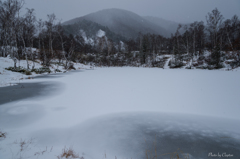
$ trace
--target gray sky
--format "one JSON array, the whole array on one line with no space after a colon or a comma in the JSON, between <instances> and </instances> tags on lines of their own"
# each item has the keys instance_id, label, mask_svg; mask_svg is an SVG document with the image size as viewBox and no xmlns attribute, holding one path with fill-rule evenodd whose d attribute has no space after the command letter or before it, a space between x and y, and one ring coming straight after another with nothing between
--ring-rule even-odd
<instances>
[{"instance_id":1,"label":"gray sky","mask_svg":"<svg viewBox=\"0 0 240 159\"><path fill-rule=\"evenodd\" d=\"M46 20L47 14L55 13L58 19L62 19L62 22L94 12L104 9L111 8L118 8L128 10L143 16L154 16L159 17L164 19L178 22L185 23L202 20L205 21L205 16L215 8L217 7L226 19L232 17L235 13L240 17L240 0L25 0L26 3L25 8L34 8L36 12L36 16L41 19Z\"/></svg>"}]
</instances>

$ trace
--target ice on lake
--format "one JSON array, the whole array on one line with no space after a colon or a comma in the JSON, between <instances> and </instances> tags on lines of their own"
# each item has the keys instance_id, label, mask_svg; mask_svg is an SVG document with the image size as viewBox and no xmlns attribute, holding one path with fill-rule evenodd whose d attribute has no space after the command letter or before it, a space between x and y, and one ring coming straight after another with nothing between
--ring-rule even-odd
<instances>
[{"instance_id":1,"label":"ice on lake","mask_svg":"<svg viewBox=\"0 0 240 159\"><path fill-rule=\"evenodd\" d=\"M52 93L41 98L31 98L0 105L0 121L1 129L8 133L7 138L1 141L0 158L11 158L19 155L17 146L12 144L17 140L34 138L34 145L31 150L27 150L24 154L26 157L35 158L34 153L47 147L53 147L52 151L36 157L39 158L53 158L60 154L64 147L72 147L81 156L85 158L116 158L146 158L146 153L149 155L154 155L156 150L158 156L168 153L174 152L180 148L183 153L189 153L192 158L207 158L210 153L216 154L225 152L239 158L240 146L240 119L239 115L240 109L239 104L240 84L239 82L240 76L239 72L196 70L174 70L147 68L134 68L125 67L121 68L98 68L81 72L72 73L58 78L39 78L34 80L34 82L50 82L57 83L61 89L57 90L55 95ZM171 158L168 156L163 156L160 158Z\"/></svg>"}]
</instances>

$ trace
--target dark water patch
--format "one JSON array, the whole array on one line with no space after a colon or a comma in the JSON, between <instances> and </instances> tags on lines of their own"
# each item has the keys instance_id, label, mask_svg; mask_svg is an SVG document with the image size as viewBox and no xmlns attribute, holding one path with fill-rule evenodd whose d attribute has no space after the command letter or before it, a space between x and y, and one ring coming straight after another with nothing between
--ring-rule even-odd
<instances>
[{"instance_id":1,"label":"dark water patch","mask_svg":"<svg viewBox=\"0 0 240 159\"><path fill-rule=\"evenodd\" d=\"M40 83L24 83L18 84L14 86L8 87L4 87L0 88L0 105L7 103L24 99L31 98L36 97L34 98L40 97L44 97L52 95L60 90L64 88L64 86L62 83L56 82L42 82Z\"/></svg>"}]
</instances>

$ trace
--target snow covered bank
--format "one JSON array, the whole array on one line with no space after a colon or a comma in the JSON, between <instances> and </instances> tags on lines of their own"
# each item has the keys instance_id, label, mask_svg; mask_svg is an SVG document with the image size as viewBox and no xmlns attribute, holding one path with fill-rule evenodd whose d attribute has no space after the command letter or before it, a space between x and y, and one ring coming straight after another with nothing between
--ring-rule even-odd
<instances>
[{"instance_id":1,"label":"snow covered bank","mask_svg":"<svg viewBox=\"0 0 240 159\"><path fill-rule=\"evenodd\" d=\"M184 151L194 156L198 154L190 150L191 144L202 141L202 145L210 143L214 145L220 144L232 148L231 142L218 139L218 137L228 137L233 138L235 146L239 146L240 131L237 125L240 119L239 115L240 109L239 105L240 83L239 84L240 76L239 71L199 70L144 68L138 68L125 67L121 68L98 68L70 74L60 78L40 79L35 79L34 82L41 82L48 81L62 83L65 89L57 94L39 99L28 99L6 104L0 106L0 121L1 129L8 133L6 138L0 142L1 151L0 158L11 158L13 153L15 157L19 157L18 148L12 144L16 140L24 139L28 140L32 137L36 146L25 152L25 157L36 158L33 154L48 147L48 153L37 157L47 159L53 158L60 154L64 146L72 146L76 152L88 159L102 158L105 152L114 159L114 155L125 158L136 157L138 156L131 156L139 150L144 150L144 146L139 145L145 138L151 142L156 133L160 137L158 141L162 141L161 135L171 134L172 137L179 135L178 139L183 137L182 144L190 145ZM127 143L132 143L132 148L128 155L125 148ZM16 118L18 119L18 126L13 125L9 122ZM176 147L171 147L171 143L166 151L176 151ZM186 143L188 137L191 138L191 142ZM182 141L175 139L180 146ZM153 115L147 112L154 112L158 114ZM136 133L136 138L130 138ZM24 116L24 118L17 118L17 116ZM170 139L165 142L175 141ZM224 150L221 145L219 150ZM49 151L53 145L53 151ZM204 154L209 150L205 149ZM238 150L234 148L234 153ZM15 152L11 153L10 149ZM136 139L143 139L140 141Z\"/></svg>"},{"instance_id":2,"label":"snow covered bank","mask_svg":"<svg viewBox=\"0 0 240 159\"><path fill-rule=\"evenodd\" d=\"M32 79L32 77L38 76L40 75L33 72L32 75L28 76L24 74L10 71L9 71L4 68L13 67L14 65L14 63L12 59L8 57L7 58L1 57L0 58L0 87L2 87L14 85L17 83L21 83L22 81L28 79L26 78ZM49 67L53 74L54 72L55 74L55 69L57 69L61 71L62 72L66 71L63 66L60 66L56 64L51 64L51 66ZM77 69L87 69L90 67L85 65L77 63L74 63L74 67ZM20 64L18 60L17 67L20 66L24 68L27 68L27 64L26 60L22 60L21 59ZM39 69L40 68L44 66L40 65L40 62L35 62L35 69ZM32 68L33 62L31 61L29 61L30 68Z\"/></svg>"}]
</instances>

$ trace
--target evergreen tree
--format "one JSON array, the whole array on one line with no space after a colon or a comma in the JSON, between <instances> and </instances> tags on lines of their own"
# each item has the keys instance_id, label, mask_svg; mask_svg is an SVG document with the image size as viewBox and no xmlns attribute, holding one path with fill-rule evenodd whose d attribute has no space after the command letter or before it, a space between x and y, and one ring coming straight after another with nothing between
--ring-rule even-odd
<instances>
[{"instance_id":1,"label":"evergreen tree","mask_svg":"<svg viewBox=\"0 0 240 159\"><path fill-rule=\"evenodd\" d=\"M212 54L211 55L211 65L214 65L216 69L217 68L221 68L220 60L221 56L220 47L219 45L216 45L213 50Z\"/></svg>"}]
</instances>

